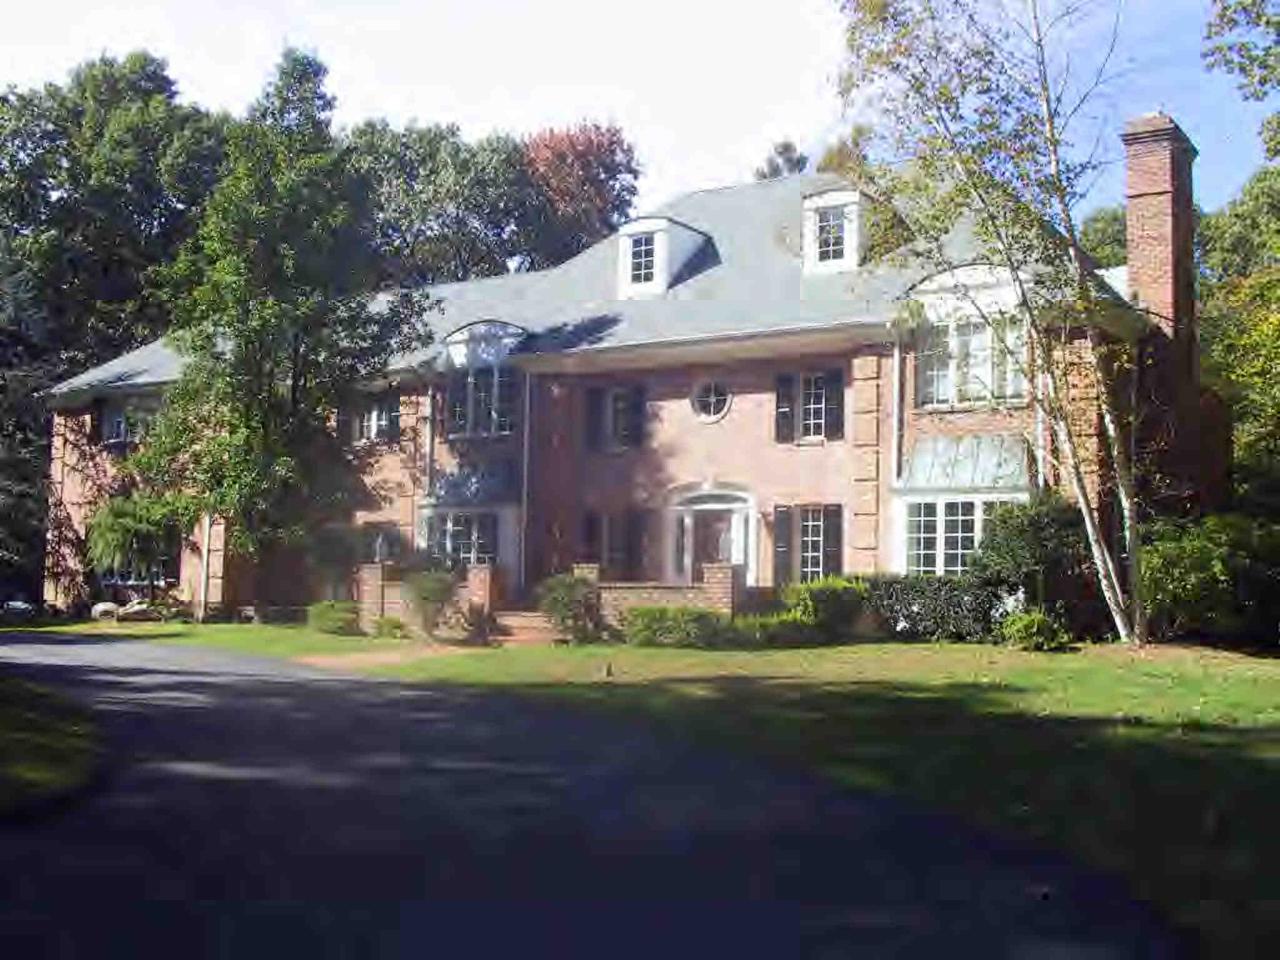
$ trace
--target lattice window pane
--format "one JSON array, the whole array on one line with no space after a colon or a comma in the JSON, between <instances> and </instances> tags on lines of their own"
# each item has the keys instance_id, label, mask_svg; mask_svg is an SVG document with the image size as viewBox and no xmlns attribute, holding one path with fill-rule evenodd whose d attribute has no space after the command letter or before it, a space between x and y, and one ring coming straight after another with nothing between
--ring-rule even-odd
<instances>
[{"instance_id":1,"label":"lattice window pane","mask_svg":"<svg viewBox=\"0 0 1280 960\"><path fill-rule=\"evenodd\" d=\"M805 375L802 379L802 406L801 437L824 437L825 431L826 390L823 375Z\"/></svg>"},{"instance_id":2,"label":"lattice window pane","mask_svg":"<svg viewBox=\"0 0 1280 960\"><path fill-rule=\"evenodd\" d=\"M845 255L845 216L844 209L840 207L820 208L817 213L817 254L819 262L843 260Z\"/></svg>"},{"instance_id":3,"label":"lattice window pane","mask_svg":"<svg viewBox=\"0 0 1280 960\"><path fill-rule=\"evenodd\" d=\"M937 503L910 503L908 507L907 530L907 573L918 574L933 574L937 572Z\"/></svg>"},{"instance_id":4,"label":"lattice window pane","mask_svg":"<svg viewBox=\"0 0 1280 960\"><path fill-rule=\"evenodd\" d=\"M978 401L990 399L993 392L991 371L992 357L990 346L990 331L985 322L961 322L955 327L957 398L962 401Z\"/></svg>"},{"instance_id":5,"label":"lattice window pane","mask_svg":"<svg viewBox=\"0 0 1280 960\"><path fill-rule=\"evenodd\" d=\"M800 581L820 579L823 575L823 510L819 507L806 507L801 510L800 545Z\"/></svg>"},{"instance_id":6,"label":"lattice window pane","mask_svg":"<svg viewBox=\"0 0 1280 960\"><path fill-rule=\"evenodd\" d=\"M950 354L947 326L931 326L923 335L917 358L917 390L919 403L924 405L949 403L952 399Z\"/></svg>"},{"instance_id":7,"label":"lattice window pane","mask_svg":"<svg viewBox=\"0 0 1280 960\"><path fill-rule=\"evenodd\" d=\"M943 550L943 572L947 574L959 573L968 567L977 548L977 503L973 501L949 501L944 504Z\"/></svg>"},{"instance_id":8,"label":"lattice window pane","mask_svg":"<svg viewBox=\"0 0 1280 960\"><path fill-rule=\"evenodd\" d=\"M631 283L648 283L653 281L655 276L655 238L652 232L631 237Z\"/></svg>"}]
</instances>

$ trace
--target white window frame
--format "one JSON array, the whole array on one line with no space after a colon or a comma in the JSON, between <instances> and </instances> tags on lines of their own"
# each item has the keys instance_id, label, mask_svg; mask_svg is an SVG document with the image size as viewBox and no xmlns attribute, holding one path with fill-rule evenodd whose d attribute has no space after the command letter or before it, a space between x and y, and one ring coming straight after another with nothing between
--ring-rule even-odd
<instances>
[{"instance_id":1,"label":"white window frame","mask_svg":"<svg viewBox=\"0 0 1280 960\"><path fill-rule=\"evenodd\" d=\"M426 551L431 556L451 561L456 560L468 566L488 565L497 566L500 561L500 550L481 554L478 534L480 529L479 516L484 515L492 516L493 529L500 532L501 518L497 511L477 509L442 510L436 509L428 516L428 524L439 523L444 533L443 557L436 553L436 543L429 539L426 545ZM469 542L469 548L465 554L460 549L455 559L454 544L459 539ZM469 535L463 536L469 524Z\"/></svg>"},{"instance_id":2,"label":"white window frame","mask_svg":"<svg viewBox=\"0 0 1280 960\"><path fill-rule=\"evenodd\" d=\"M921 334L915 365L917 405L922 408L942 408L1023 403L1027 401L1024 368L1026 361L1025 327L1021 324L1011 324L1004 344L1000 343L989 321L963 314L932 322ZM1020 362L1009 355L1009 347L1023 350ZM940 360L945 346L945 363ZM965 330L977 334L966 337Z\"/></svg>"},{"instance_id":3,"label":"white window frame","mask_svg":"<svg viewBox=\"0 0 1280 960\"><path fill-rule=\"evenodd\" d=\"M451 400L451 384L447 384L445 392L446 414L446 437L451 438L504 437L514 434L516 419L516 392L512 368L504 363L469 366L465 371L465 385L466 425L464 429L456 429ZM478 429L477 404L477 373L487 372L490 379L489 428L483 431ZM510 406L503 416L503 408L499 403L500 385L504 377L510 385ZM457 376L464 371L457 369L452 376Z\"/></svg>"},{"instance_id":4,"label":"white window frame","mask_svg":"<svg viewBox=\"0 0 1280 960\"><path fill-rule=\"evenodd\" d=\"M799 404L797 430L797 436L800 441L812 442L825 439L827 386L824 373L819 372L807 372L800 375ZM812 415L816 410L816 420Z\"/></svg>"},{"instance_id":5,"label":"white window frame","mask_svg":"<svg viewBox=\"0 0 1280 960\"><path fill-rule=\"evenodd\" d=\"M376 442L388 439L391 435L392 410L399 414L400 397L397 392L387 392L380 394L370 395L359 408L353 420L352 426L355 432L354 441L358 443Z\"/></svg>"},{"instance_id":6,"label":"white window frame","mask_svg":"<svg viewBox=\"0 0 1280 960\"><path fill-rule=\"evenodd\" d=\"M851 272L858 269L862 244L860 223L861 197L857 190L843 188L821 192L805 198L803 202L803 269L806 274L825 274ZM822 244L822 218L831 216L833 211L839 211L843 218L841 229L841 257L830 256L830 246Z\"/></svg>"},{"instance_id":7,"label":"white window frame","mask_svg":"<svg viewBox=\"0 0 1280 960\"><path fill-rule=\"evenodd\" d=\"M956 492L936 495L903 497L902 524L901 532L902 568L903 573L944 576L955 575L967 569L968 563L957 566L947 564L946 517L948 506L972 504L974 512L973 548L964 553L970 557L980 548L985 530L985 524L996 508L1004 504L1026 502L1026 494L1006 494L998 495L979 493ZM922 566L912 561L921 551L912 551L912 509L916 506L933 506L934 529L931 562Z\"/></svg>"},{"instance_id":8,"label":"white window frame","mask_svg":"<svg viewBox=\"0 0 1280 960\"><path fill-rule=\"evenodd\" d=\"M630 284L637 286L652 284L657 277L657 231L647 231L629 235L629 268Z\"/></svg>"},{"instance_id":9,"label":"white window frame","mask_svg":"<svg viewBox=\"0 0 1280 960\"><path fill-rule=\"evenodd\" d=\"M799 582L808 582L822 578L825 574L824 544L825 540L824 517L824 505L803 505L798 508L799 519L797 545L797 570Z\"/></svg>"},{"instance_id":10,"label":"white window frame","mask_svg":"<svg viewBox=\"0 0 1280 960\"><path fill-rule=\"evenodd\" d=\"M617 431L620 425L629 428L633 387L607 387L604 392L604 409L602 414L603 446L607 451L619 451L635 449L638 445L638 438L632 437L626 442L619 440ZM617 416L620 405L623 412L621 417Z\"/></svg>"},{"instance_id":11,"label":"white window frame","mask_svg":"<svg viewBox=\"0 0 1280 960\"><path fill-rule=\"evenodd\" d=\"M733 396L732 392L723 380L714 378L697 381L690 395L690 405L699 421L706 423L715 422L724 418L732 405ZM700 409L699 403L703 393L708 391L713 400L717 395L717 391L723 392L723 406L719 411L707 412Z\"/></svg>"},{"instance_id":12,"label":"white window frame","mask_svg":"<svg viewBox=\"0 0 1280 960\"><path fill-rule=\"evenodd\" d=\"M835 261L844 261L848 252L846 240L846 209L842 206L824 206L816 209L816 254L819 264Z\"/></svg>"},{"instance_id":13,"label":"white window frame","mask_svg":"<svg viewBox=\"0 0 1280 960\"><path fill-rule=\"evenodd\" d=\"M145 433L150 417L150 411L145 411L127 404L109 404L102 411L101 441L104 446L123 447L141 440Z\"/></svg>"}]
</instances>

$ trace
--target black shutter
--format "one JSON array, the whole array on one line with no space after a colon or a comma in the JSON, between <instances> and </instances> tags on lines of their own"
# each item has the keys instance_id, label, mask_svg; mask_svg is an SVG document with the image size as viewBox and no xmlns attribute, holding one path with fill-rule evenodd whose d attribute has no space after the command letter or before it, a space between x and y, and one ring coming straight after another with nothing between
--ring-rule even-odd
<instances>
[{"instance_id":1,"label":"black shutter","mask_svg":"<svg viewBox=\"0 0 1280 960\"><path fill-rule=\"evenodd\" d=\"M105 416L105 402L101 398L93 400L90 411L88 434L88 441L93 444L101 444L103 440L103 423Z\"/></svg>"},{"instance_id":2,"label":"black shutter","mask_svg":"<svg viewBox=\"0 0 1280 960\"><path fill-rule=\"evenodd\" d=\"M776 377L775 443L792 443L795 438L795 376L787 374L781 374Z\"/></svg>"},{"instance_id":3,"label":"black shutter","mask_svg":"<svg viewBox=\"0 0 1280 960\"><path fill-rule=\"evenodd\" d=\"M601 528L600 515L592 511L586 511L583 516L582 530L581 557L583 562L594 563L601 563Z\"/></svg>"},{"instance_id":4,"label":"black shutter","mask_svg":"<svg viewBox=\"0 0 1280 960\"><path fill-rule=\"evenodd\" d=\"M628 445L636 447L643 446L645 438L647 414L647 404L646 389L644 385L636 385L631 389L629 401L629 412L630 428L628 432Z\"/></svg>"},{"instance_id":5,"label":"black shutter","mask_svg":"<svg viewBox=\"0 0 1280 960\"><path fill-rule=\"evenodd\" d=\"M775 506L774 511L773 536L774 540L774 565L773 578L775 587L780 587L793 580L792 573L793 509L789 506Z\"/></svg>"},{"instance_id":6,"label":"black shutter","mask_svg":"<svg viewBox=\"0 0 1280 960\"><path fill-rule=\"evenodd\" d=\"M400 405L400 396L398 392L393 391L387 394L385 401L389 405L388 428L388 439L399 439L401 426L400 418L401 414Z\"/></svg>"},{"instance_id":7,"label":"black shutter","mask_svg":"<svg viewBox=\"0 0 1280 960\"><path fill-rule=\"evenodd\" d=\"M600 387L588 387L585 392L585 440L586 448L593 451L601 449L603 442L605 391Z\"/></svg>"},{"instance_id":8,"label":"black shutter","mask_svg":"<svg viewBox=\"0 0 1280 960\"><path fill-rule=\"evenodd\" d=\"M336 432L339 442L345 444L352 442L353 438L353 426L351 418L350 400L344 398L336 412Z\"/></svg>"},{"instance_id":9,"label":"black shutter","mask_svg":"<svg viewBox=\"0 0 1280 960\"><path fill-rule=\"evenodd\" d=\"M643 542L647 519L646 511L639 509L632 509L626 513L626 558L625 565L628 578L637 580L641 579L643 564Z\"/></svg>"},{"instance_id":10,"label":"black shutter","mask_svg":"<svg viewBox=\"0 0 1280 960\"><path fill-rule=\"evenodd\" d=\"M824 373L823 378L825 400L824 421L824 434L826 439L831 440L844 439L844 383L843 370L834 369Z\"/></svg>"},{"instance_id":11,"label":"black shutter","mask_svg":"<svg viewBox=\"0 0 1280 960\"><path fill-rule=\"evenodd\" d=\"M823 576L841 575L843 573L842 506L837 503L822 506L823 530Z\"/></svg>"},{"instance_id":12,"label":"black shutter","mask_svg":"<svg viewBox=\"0 0 1280 960\"><path fill-rule=\"evenodd\" d=\"M477 554L487 555L490 563L496 565L498 561L499 553L497 514L489 512L483 512L476 515L478 547Z\"/></svg>"}]
</instances>

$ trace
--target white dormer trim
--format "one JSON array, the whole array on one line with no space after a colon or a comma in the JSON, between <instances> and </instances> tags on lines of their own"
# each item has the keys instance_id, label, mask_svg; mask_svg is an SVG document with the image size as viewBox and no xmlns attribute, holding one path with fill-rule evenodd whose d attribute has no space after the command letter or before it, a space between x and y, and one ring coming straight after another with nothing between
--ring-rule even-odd
<instances>
[{"instance_id":1,"label":"white dormer trim","mask_svg":"<svg viewBox=\"0 0 1280 960\"><path fill-rule=\"evenodd\" d=\"M805 274L829 274L850 272L856 270L861 260L863 241L860 212L861 200L858 190L844 188L829 190L808 196L803 200L803 250L804 270ZM819 212L830 209L843 210L843 256L835 259L819 259Z\"/></svg>"},{"instance_id":2,"label":"white dormer trim","mask_svg":"<svg viewBox=\"0 0 1280 960\"><path fill-rule=\"evenodd\" d=\"M662 296L671 288L677 278L709 239L705 233L680 221L661 216L647 216L630 221L619 228L616 241L617 259L617 287L619 299L633 299ZM651 280L636 283L632 278L632 251L634 238L651 234L653 241L653 275Z\"/></svg>"},{"instance_id":3,"label":"white dormer trim","mask_svg":"<svg viewBox=\"0 0 1280 960\"><path fill-rule=\"evenodd\" d=\"M658 217L644 217L625 224L618 231L617 277L619 299L630 299L661 295L668 289L670 277L670 220ZM651 235L653 239L653 278L646 282L636 282L632 280L633 239Z\"/></svg>"}]
</instances>

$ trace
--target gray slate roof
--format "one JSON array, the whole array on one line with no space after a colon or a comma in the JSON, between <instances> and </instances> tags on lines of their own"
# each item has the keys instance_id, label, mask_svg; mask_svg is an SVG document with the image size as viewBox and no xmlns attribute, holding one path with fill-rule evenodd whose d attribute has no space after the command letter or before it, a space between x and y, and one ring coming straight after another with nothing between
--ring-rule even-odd
<instances>
[{"instance_id":1,"label":"gray slate roof","mask_svg":"<svg viewBox=\"0 0 1280 960\"><path fill-rule=\"evenodd\" d=\"M896 302L926 271L883 262L865 265L848 274L805 275L800 252L804 197L847 184L831 174L807 174L686 194L649 214L679 220L709 237L677 283L662 296L631 300L616 299L618 241L610 236L557 268L438 286L431 290L444 308L430 318L436 342L469 323L494 319L525 328L530 334L522 351L566 353L792 330L810 330L834 325L883 324L896 313ZM173 349L158 341L56 386L53 395L143 387L175 379L182 363ZM438 349L434 347L394 359L391 369L408 369L433 361Z\"/></svg>"}]
</instances>

